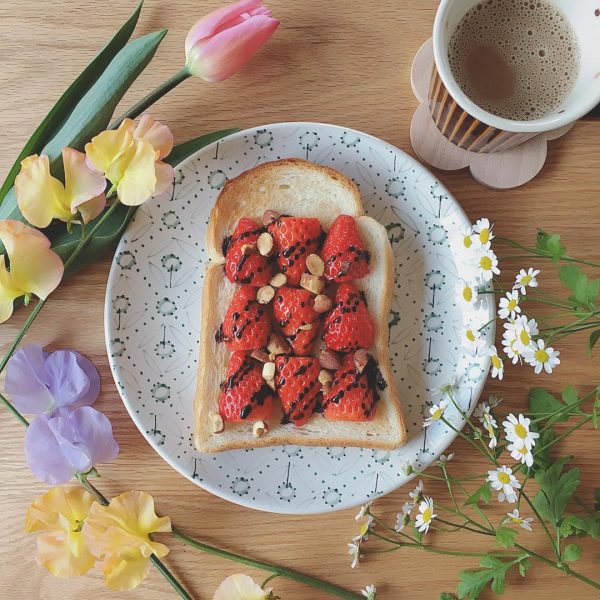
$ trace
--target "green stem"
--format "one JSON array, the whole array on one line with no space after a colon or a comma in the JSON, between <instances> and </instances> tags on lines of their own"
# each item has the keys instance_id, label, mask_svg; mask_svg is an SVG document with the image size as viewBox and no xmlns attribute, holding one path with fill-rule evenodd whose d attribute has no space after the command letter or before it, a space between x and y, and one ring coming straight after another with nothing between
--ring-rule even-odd
<instances>
[{"instance_id":1,"label":"green stem","mask_svg":"<svg viewBox=\"0 0 600 600\"><path fill-rule=\"evenodd\" d=\"M262 583L260 587L264 590L265 590L265 586L271 581L280 576L277 574L273 574L266 578Z\"/></svg>"},{"instance_id":2,"label":"green stem","mask_svg":"<svg viewBox=\"0 0 600 600\"><path fill-rule=\"evenodd\" d=\"M155 554L150 554L149 559L155 567L165 578L170 584L181 598L185 600L193 600L193 598L183 587L180 583L169 570L164 564Z\"/></svg>"},{"instance_id":3,"label":"green stem","mask_svg":"<svg viewBox=\"0 0 600 600\"><path fill-rule=\"evenodd\" d=\"M177 528L173 527L172 535L186 544L209 554L217 556L240 563L249 567L256 568L299 582L337 597L349 600L365 600L360 595L350 592L339 587L321 580L303 574L294 570L276 566L241 555L235 554L200 542L188 536Z\"/></svg>"},{"instance_id":4,"label":"green stem","mask_svg":"<svg viewBox=\"0 0 600 600\"><path fill-rule=\"evenodd\" d=\"M556 545L554 541L553 537L548 528L544 520L541 516L533 503L529 498L527 494L521 489L521 493L520 496L525 499L527 503L536 516L545 531L545 532L556 555L559 563L561 559L560 550Z\"/></svg>"},{"instance_id":5,"label":"green stem","mask_svg":"<svg viewBox=\"0 0 600 600\"><path fill-rule=\"evenodd\" d=\"M527 247L512 240L499 236L495 237L496 242L502 242L513 247L518 248L532 255L544 258L553 258L551 254L547 252ZM578 259L565 255L561 257L561 260L568 262L572 262L594 267L600 268L600 264L589 261Z\"/></svg>"},{"instance_id":6,"label":"green stem","mask_svg":"<svg viewBox=\"0 0 600 600\"><path fill-rule=\"evenodd\" d=\"M5 406L15 417L23 426L28 427L29 423L27 419L16 409L12 403L1 394L0 395L0 400Z\"/></svg>"},{"instance_id":7,"label":"green stem","mask_svg":"<svg viewBox=\"0 0 600 600\"><path fill-rule=\"evenodd\" d=\"M155 89L129 109L118 118L110 125L109 129L117 129L124 119L129 118L134 119L141 114L148 108L174 88L191 76L187 68L188 67L184 67Z\"/></svg>"}]
</instances>

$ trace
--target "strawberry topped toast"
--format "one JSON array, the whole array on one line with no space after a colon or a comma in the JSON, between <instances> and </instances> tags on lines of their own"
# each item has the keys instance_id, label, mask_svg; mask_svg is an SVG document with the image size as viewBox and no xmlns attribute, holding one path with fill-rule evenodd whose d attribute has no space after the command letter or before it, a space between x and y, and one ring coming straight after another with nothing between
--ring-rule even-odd
<instances>
[{"instance_id":1,"label":"strawberry topped toast","mask_svg":"<svg viewBox=\"0 0 600 600\"><path fill-rule=\"evenodd\" d=\"M393 280L393 257L385 228L364 214L359 192L354 183L338 172L297 158L262 164L227 182L210 215L206 244L211 258L204 279L198 383L195 399L195 445L201 453L284 444L394 449L406 442L406 430L388 355L388 318Z\"/></svg>"}]
</instances>

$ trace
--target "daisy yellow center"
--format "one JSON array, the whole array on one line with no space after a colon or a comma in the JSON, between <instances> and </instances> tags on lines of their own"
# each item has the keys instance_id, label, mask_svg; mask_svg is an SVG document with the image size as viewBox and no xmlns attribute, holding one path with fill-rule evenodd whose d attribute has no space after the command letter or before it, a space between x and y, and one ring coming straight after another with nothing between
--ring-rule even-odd
<instances>
[{"instance_id":1,"label":"daisy yellow center","mask_svg":"<svg viewBox=\"0 0 600 600\"><path fill-rule=\"evenodd\" d=\"M479 236L481 243L484 244L488 243L488 242L490 238L490 230L487 228L485 228L480 231Z\"/></svg>"},{"instance_id":2,"label":"daisy yellow center","mask_svg":"<svg viewBox=\"0 0 600 600\"><path fill-rule=\"evenodd\" d=\"M463 243L465 247L466 248L470 248L472 245L472 240L470 236L469 235L465 235L463 238Z\"/></svg>"},{"instance_id":3,"label":"daisy yellow center","mask_svg":"<svg viewBox=\"0 0 600 600\"><path fill-rule=\"evenodd\" d=\"M519 335L520 340L524 346L528 346L531 342L531 338L527 331L526 330L522 330ZM537 356L537 351L536 354Z\"/></svg>"},{"instance_id":4,"label":"daisy yellow center","mask_svg":"<svg viewBox=\"0 0 600 600\"><path fill-rule=\"evenodd\" d=\"M534 354L536 360L541 363L545 363L548 362L550 357L548 353L545 349L537 349Z\"/></svg>"},{"instance_id":5,"label":"daisy yellow center","mask_svg":"<svg viewBox=\"0 0 600 600\"><path fill-rule=\"evenodd\" d=\"M510 475L504 472L500 472L498 475L498 480L504 485L509 484L510 482Z\"/></svg>"},{"instance_id":6,"label":"daisy yellow center","mask_svg":"<svg viewBox=\"0 0 600 600\"><path fill-rule=\"evenodd\" d=\"M513 353L518 356L520 353L515 347L515 342L517 341L512 341L510 344L510 348Z\"/></svg>"},{"instance_id":7,"label":"daisy yellow center","mask_svg":"<svg viewBox=\"0 0 600 600\"><path fill-rule=\"evenodd\" d=\"M526 275L522 276L520 281L521 283L521 285L526 286L530 284L532 280L532 277L529 275Z\"/></svg>"},{"instance_id":8,"label":"daisy yellow center","mask_svg":"<svg viewBox=\"0 0 600 600\"><path fill-rule=\"evenodd\" d=\"M494 368L499 369L501 368L502 364L502 363L498 356L497 355L493 355L491 358L491 361Z\"/></svg>"},{"instance_id":9,"label":"daisy yellow center","mask_svg":"<svg viewBox=\"0 0 600 600\"><path fill-rule=\"evenodd\" d=\"M488 256L482 256L480 260L480 264L481 268L485 271L487 271L491 270L492 266L492 261L490 257Z\"/></svg>"},{"instance_id":10,"label":"daisy yellow center","mask_svg":"<svg viewBox=\"0 0 600 600\"><path fill-rule=\"evenodd\" d=\"M518 301L513 299L508 302L507 308L509 311L513 311L518 305Z\"/></svg>"},{"instance_id":11,"label":"daisy yellow center","mask_svg":"<svg viewBox=\"0 0 600 600\"><path fill-rule=\"evenodd\" d=\"M514 429L515 433L519 438L524 439L527 437L528 433L527 428L526 430L525 426L520 423L518 423L515 427Z\"/></svg>"},{"instance_id":12,"label":"daisy yellow center","mask_svg":"<svg viewBox=\"0 0 600 600\"><path fill-rule=\"evenodd\" d=\"M466 336L469 341L471 342L475 342L476 338L474 332L471 330L467 330L466 332Z\"/></svg>"},{"instance_id":13,"label":"daisy yellow center","mask_svg":"<svg viewBox=\"0 0 600 600\"><path fill-rule=\"evenodd\" d=\"M473 293L471 288L466 286L463 290L463 297L466 302L471 302L473 297Z\"/></svg>"},{"instance_id":14,"label":"daisy yellow center","mask_svg":"<svg viewBox=\"0 0 600 600\"><path fill-rule=\"evenodd\" d=\"M518 452L522 455L526 455L527 453L528 452L526 447L524 446L519 449L518 448Z\"/></svg>"},{"instance_id":15,"label":"daisy yellow center","mask_svg":"<svg viewBox=\"0 0 600 600\"><path fill-rule=\"evenodd\" d=\"M425 510L423 513L423 521L426 523L432 520L432 509L428 507Z\"/></svg>"},{"instance_id":16,"label":"daisy yellow center","mask_svg":"<svg viewBox=\"0 0 600 600\"><path fill-rule=\"evenodd\" d=\"M511 519L512 523L517 524L517 525L522 523L522 519L517 517L511 517Z\"/></svg>"}]
</instances>

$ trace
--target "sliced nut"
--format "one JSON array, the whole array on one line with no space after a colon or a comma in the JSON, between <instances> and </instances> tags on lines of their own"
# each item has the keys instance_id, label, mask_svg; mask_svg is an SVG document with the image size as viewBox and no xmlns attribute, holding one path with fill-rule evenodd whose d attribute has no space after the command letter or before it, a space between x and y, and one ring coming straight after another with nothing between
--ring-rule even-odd
<instances>
[{"instance_id":1,"label":"sliced nut","mask_svg":"<svg viewBox=\"0 0 600 600\"><path fill-rule=\"evenodd\" d=\"M320 313L324 313L331 309L332 305L332 300L328 296L323 294L320 294L315 297L314 302L314 308L315 312Z\"/></svg>"},{"instance_id":2,"label":"sliced nut","mask_svg":"<svg viewBox=\"0 0 600 600\"><path fill-rule=\"evenodd\" d=\"M325 286L325 281L314 275L307 273L303 273L301 277L300 286L315 294L321 294Z\"/></svg>"},{"instance_id":3,"label":"sliced nut","mask_svg":"<svg viewBox=\"0 0 600 600\"><path fill-rule=\"evenodd\" d=\"M278 288L284 286L287 282L287 278L285 274L281 273L278 273L272 277L270 281L270 285L273 287Z\"/></svg>"},{"instance_id":4,"label":"sliced nut","mask_svg":"<svg viewBox=\"0 0 600 600\"><path fill-rule=\"evenodd\" d=\"M257 421L253 424L253 428L252 430L254 438L258 438L262 436L268 432L268 425L263 421Z\"/></svg>"},{"instance_id":5,"label":"sliced nut","mask_svg":"<svg viewBox=\"0 0 600 600\"><path fill-rule=\"evenodd\" d=\"M256 349L251 352L251 357L259 361L260 362L265 363L269 362L270 358L269 359L269 354L261 350Z\"/></svg>"},{"instance_id":6,"label":"sliced nut","mask_svg":"<svg viewBox=\"0 0 600 600\"><path fill-rule=\"evenodd\" d=\"M332 370L334 371L340 368L341 364L339 359L336 353L326 347L321 353L319 357L319 363L323 369Z\"/></svg>"},{"instance_id":7,"label":"sliced nut","mask_svg":"<svg viewBox=\"0 0 600 600\"><path fill-rule=\"evenodd\" d=\"M269 353L276 356L283 354L288 354L290 350L290 346L283 337L278 334L272 333L270 337L267 347Z\"/></svg>"},{"instance_id":8,"label":"sliced nut","mask_svg":"<svg viewBox=\"0 0 600 600\"><path fill-rule=\"evenodd\" d=\"M211 424L211 428L213 433L219 433L223 432L225 427L223 419L220 414L212 411L209 413L209 417Z\"/></svg>"},{"instance_id":9,"label":"sliced nut","mask_svg":"<svg viewBox=\"0 0 600 600\"><path fill-rule=\"evenodd\" d=\"M313 275L320 277L324 274L324 263L320 256L316 254L309 254L306 260L306 265L310 273Z\"/></svg>"},{"instance_id":10,"label":"sliced nut","mask_svg":"<svg viewBox=\"0 0 600 600\"><path fill-rule=\"evenodd\" d=\"M313 326L313 324L311 323L307 323L302 325L297 329L304 331L308 331L312 330Z\"/></svg>"},{"instance_id":11,"label":"sliced nut","mask_svg":"<svg viewBox=\"0 0 600 600\"><path fill-rule=\"evenodd\" d=\"M275 211L271 210L268 210L264 212L262 219L264 225L267 226L269 225L278 219L279 219L281 215Z\"/></svg>"},{"instance_id":12,"label":"sliced nut","mask_svg":"<svg viewBox=\"0 0 600 600\"><path fill-rule=\"evenodd\" d=\"M273 362L266 362L263 366L262 372L262 376L266 381L273 380L275 376L275 363Z\"/></svg>"},{"instance_id":13,"label":"sliced nut","mask_svg":"<svg viewBox=\"0 0 600 600\"><path fill-rule=\"evenodd\" d=\"M267 285L260 288L257 293L257 301L261 304L268 304L274 298L275 292L274 288L269 285Z\"/></svg>"},{"instance_id":14,"label":"sliced nut","mask_svg":"<svg viewBox=\"0 0 600 600\"><path fill-rule=\"evenodd\" d=\"M333 378L332 374L327 370L323 369L324 370L321 370L318 377L318 381L322 384L326 384L331 382Z\"/></svg>"},{"instance_id":15,"label":"sliced nut","mask_svg":"<svg viewBox=\"0 0 600 600\"><path fill-rule=\"evenodd\" d=\"M257 241L257 247L261 255L265 256L269 256L273 248L273 237L267 232L262 232Z\"/></svg>"},{"instance_id":16,"label":"sliced nut","mask_svg":"<svg viewBox=\"0 0 600 600\"><path fill-rule=\"evenodd\" d=\"M354 362L356 369L358 373L362 373L367 365L371 357L370 353L364 349L358 349L354 354Z\"/></svg>"},{"instance_id":17,"label":"sliced nut","mask_svg":"<svg viewBox=\"0 0 600 600\"><path fill-rule=\"evenodd\" d=\"M241 250L243 255L247 255L253 253L255 250L255 244L244 244L241 246Z\"/></svg>"}]
</instances>

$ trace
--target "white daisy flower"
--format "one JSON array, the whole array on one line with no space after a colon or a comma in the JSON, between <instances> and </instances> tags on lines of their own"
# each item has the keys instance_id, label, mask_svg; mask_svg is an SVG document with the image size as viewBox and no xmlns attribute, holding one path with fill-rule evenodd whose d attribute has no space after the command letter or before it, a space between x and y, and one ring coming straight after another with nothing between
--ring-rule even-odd
<instances>
[{"instance_id":1,"label":"white daisy flower","mask_svg":"<svg viewBox=\"0 0 600 600\"><path fill-rule=\"evenodd\" d=\"M488 446L493 449L497 447L498 440L496 434L496 429L497 425L495 420L489 412L484 414L483 419L483 425L488 434L490 440Z\"/></svg>"},{"instance_id":2,"label":"white daisy flower","mask_svg":"<svg viewBox=\"0 0 600 600\"><path fill-rule=\"evenodd\" d=\"M425 497L419 505L419 513L416 517L415 521L415 525L418 531L422 533L427 533L431 524L433 519L437 516L434 512L434 506L433 499L429 497Z\"/></svg>"},{"instance_id":3,"label":"white daisy flower","mask_svg":"<svg viewBox=\"0 0 600 600\"><path fill-rule=\"evenodd\" d=\"M513 290L518 288L521 294L526 295L527 291L527 287L535 288L539 286L538 285L537 277L540 273L540 270L537 270L530 267L527 271L525 269L521 269L519 273L517 274L513 288Z\"/></svg>"},{"instance_id":4,"label":"white daisy flower","mask_svg":"<svg viewBox=\"0 0 600 600\"><path fill-rule=\"evenodd\" d=\"M499 305L498 315L502 320L511 319L516 319L518 314L521 313L521 308L519 305L519 291L514 291L512 292L507 292L505 298L500 298Z\"/></svg>"},{"instance_id":5,"label":"white daisy flower","mask_svg":"<svg viewBox=\"0 0 600 600\"><path fill-rule=\"evenodd\" d=\"M376 589L375 585L367 585L365 589L361 590L362 595L368 600L376 600L377 596Z\"/></svg>"},{"instance_id":6,"label":"white daisy flower","mask_svg":"<svg viewBox=\"0 0 600 600\"><path fill-rule=\"evenodd\" d=\"M530 426L531 420L520 413L518 417L511 413L507 416L507 420L502 423L507 441L515 444L518 446L525 446L529 451L534 447L536 442L535 440L539 438L539 433L530 430Z\"/></svg>"},{"instance_id":7,"label":"white daisy flower","mask_svg":"<svg viewBox=\"0 0 600 600\"><path fill-rule=\"evenodd\" d=\"M506 466L502 466L494 470L489 470L487 480L491 485L494 490L498 491L498 501L501 502L516 503L517 499L515 490L522 486L512 473L512 469Z\"/></svg>"},{"instance_id":8,"label":"white daisy flower","mask_svg":"<svg viewBox=\"0 0 600 600\"><path fill-rule=\"evenodd\" d=\"M475 283L464 280L456 286L457 295L462 302L466 304L474 307L478 307L480 303L478 287Z\"/></svg>"},{"instance_id":9,"label":"white daisy flower","mask_svg":"<svg viewBox=\"0 0 600 600\"><path fill-rule=\"evenodd\" d=\"M509 451L512 458L530 467L533 465L534 459L532 452L524 445L518 444L513 442L507 445L507 450Z\"/></svg>"},{"instance_id":10,"label":"white daisy flower","mask_svg":"<svg viewBox=\"0 0 600 600\"><path fill-rule=\"evenodd\" d=\"M413 500L412 504L417 505L423 498L423 482L424 481L420 480L417 485L415 489L411 492L409 492L409 497Z\"/></svg>"},{"instance_id":11,"label":"white daisy flower","mask_svg":"<svg viewBox=\"0 0 600 600\"><path fill-rule=\"evenodd\" d=\"M498 267L498 260L495 254L491 248L481 247L476 254L474 260L474 265L478 271L478 275L485 282L491 281L495 275L499 275L500 271Z\"/></svg>"},{"instance_id":12,"label":"white daisy flower","mask_svg":"<svg viewBox=\"0 0 600 600\"><path fill-rule=\"evenodd\" d=\"M374 520L372 516L369 515L366 521L361 524L360 533L353 538L353 542L360 544L364 541L368 540L369 534L373 528L373 524Z\"/></svg>"},{"instance_id":13,"label":"white daisy flower","mask_svg":"<svg viewBox=\"0 0 600 600\"><path fill-rule=\"evenodd\" d=\"M479 326L469 319L463 326L462 335L462 342L461 344L466 350L472 354L476 354L485 344L485 342L482 338L482 334L479 330Z\"/></svg>"},{"instance_id":14,"label":"white daisy flower","mask_svg":"<svg viewBox=\"0 0 600 600\"><path fill-rule=\"evenodd\" d=\"M440 458L436 461L435 465L440 466L444 465L449 462L455 457L455 453L451 453L447 455L447 456L443 454L438 457Z\"/></svg>"},{"instance_id":15,"label":"white daisy flower","mask_svg":"<svg viewBox=\"0 0 600 600\"><path fill-rule=\"evenodd\" d=\"M493 225L492 226L487 218L482 218L477 221L473 227L473 231L476 235L478 240L480 244L484 246L490 242L495 237L492 233Z\"/></svg>"},{"instance_id":16,"label":"white daisy flower","mask_svg":"<svg viewBox=\"0 0 600 600\"><path fill-rule=\"evenodd\" d=\"M423 427L427 427L431 426L434 422L438 421L443 417L444 413L448 406L448 400L442 400L436 405L434 404L429 410L430 416L426 418L423 424Z\"/></svg>"},{"instance_id":17,"label":"white daisy flower","mask_svg":"<svg viewBox=\"0 0 600 600\"><path fill-rule=\"evenodd\" d=\"M484 413L490 413L491 407L488 402L483 401L474 408L473 414L483 425Z\"/></svg>"},{"instance_id":18,"label":"white daisy flower","mask_svg":"<svg viewBox=\"0 0 600 600\"><path fill-rule=\"evenodd\" d=\"M359 521L365 517L371 505L371 502L367 502L367 504L363 505L355 517L355 521Z\"/></svg>"},{"instance_id":19,"label":"white daisy flower","mask_svg":"<svg viewBox=\"0 0 600 600\"><path fill-rule=\"evenodd\" d=\"M526 530L531 532L532 530L531 524L534 519L532 518L523 518L521 517L518 509L514 509L513 511L507 514L507 518L505 518L503 522L508 522L517 525Z\"/></svg>"},{"instance_id":20,"label":"white daisy flower","mask_svg":"<svg viewBox=\"0 0 600 600\"><path fill-rule=\"evenodd\" d=\"M463 248L469 250L473 247L474 241L474 237L472 229L469 226L461 231L460 237Z\"/></svg>"},{"instance_id":21,"label":"white daisy flower","mask_svg":"<svg viewBox=\"0 0 600 600\"><path fill-rule=\"evenodd\" d=\"M504 351L513 364L521 363L522 358L522 354L517 348L517 342L516 331L513 329L507 329L503 334L503 340L502 342Z\"/></svg>"},{"instance_id":22,"label":"white daisy flower","mask_svg":"<svg viewBox=\"0 0 600 600\"><path fill-rule=\"evenodd\" d=\"M351 565L353 569L358 565L361 557L360 550L360 544L353 542L348 544L347 543L349 551L348 552L353 558Z\"/></svg>"},{"instance_id":23,"label":"white daisy flower","mask_svg":"<svg viewBox=\"0 0 600 600\"><path fill-rule=\"evenodd\" d=\"M539 334L539 330L538 325L535 319L530 319L525 315L521 315L511 322L503 324L507 331L514 331L515 337L514 349L522 355L534 343L533 338Z\"/></svg>"},{"instance_id":24,"label":"white daisy flower","mask_svg":"<svg viewBox=\"0 0 600 600\"><path fill-rule=\"evenodd\" d=\"M497 350L495 346L491 346L491 347L487 349L487 354L490 358L492 371L490 376L493 378L503 379L504 371L504 366L503 362L498 355Z\"/></svg>"},{"instance_id":25,"label":"white daisy flower","mask_svg":"<svg viewBox=\"0 0 600 600\"><path fill-rule=\"evenodd\" d=\"M551 347L546 347L543 339L538 339L537 342L533 342L531 346L526 349L523 354L525 361L530 365L534 367L535 374L539 374L543 370L550 375L554 368L561 362L559 358L560 352L555 350Z\"/></svg>"},{"instance_id":26,"label":"white daisy flower","mask_svg":"<svg viewBox=\"0 0 600 600\"><path fill-rule=\"evenodd\" d=\"M405 476L410 476L413 472L414 474L414 468L411 462L406 460L401 462L400 467L400 472Z\"/></svg>"},{"instance_id":27,"label":"white daisy flower","mask_svg":"<svg viewBox=\"0 0 600 600\"><path fill-rule=\"evenodd\" d=\"M397 519L395 529L396 532L400 532L409 524L410 520L410 513L414 507L413 503L405 502L402 508L402 512L397 514Z\"/></svg>"}]
</instances>

